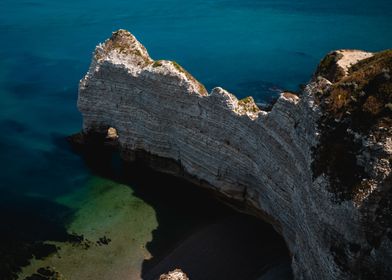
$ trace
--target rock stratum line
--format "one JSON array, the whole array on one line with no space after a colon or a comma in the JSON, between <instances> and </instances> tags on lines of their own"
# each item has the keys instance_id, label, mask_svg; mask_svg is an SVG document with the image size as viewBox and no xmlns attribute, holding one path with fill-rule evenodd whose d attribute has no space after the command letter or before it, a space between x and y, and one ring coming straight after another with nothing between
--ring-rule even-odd
<instances>
[{"instance_id":1,"label":"rock stratum line","mask_svg":"<svg viewBox=\"0 0 392 280\"><path fill-rule=\"evenodd\" d=\"M130 161L143 160L158 170L181 176L199 185L210 189L227 199L241 205L243 211L255 214L273 224L285 239L292 255L292 267L296 279L392 279L392 206L391 173L392 151L392 80L390 74L392 63L392 51L373 53L351 50L341 50L328 54L321 62L313 78L300 94L283 92L270 111L260 110L251 97L238 100L234 95L219 87L208 93L202 84L175 62L151 59L146 50L129 31L119 30L96 48L88 74L80 81L78 107L83 116L83 136L103 134L117 145L123 158Z\"/></svg>"}]
</instances>

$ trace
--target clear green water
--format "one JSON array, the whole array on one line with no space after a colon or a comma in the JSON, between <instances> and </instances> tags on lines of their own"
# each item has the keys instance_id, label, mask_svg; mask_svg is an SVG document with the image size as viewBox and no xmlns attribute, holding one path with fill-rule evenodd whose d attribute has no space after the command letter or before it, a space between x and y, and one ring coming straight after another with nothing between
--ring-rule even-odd
<instances>
[{"instance_id":1,"label":"clear green water","mask_svg":"<svg viewBox=\"0 0 392 280\"><path fill-rule=\"evenodd\" d=\"M148 49L153 58L176 60L210 89L215 86L221 86L242 97L252 94L259 103L271 98L280 89L296 89L299 84L306 82L324 54L333 49L352 48L375 51L392 47L392 10L388 0L362 1L313 0L291 1L285 0L269 1L265 0L165 1L152 0L140 1L96 1L1 0L0 5L0 129L0 203L1 217L4 222L0 227L4 243L11 244L8 240L31 240L61 239L65 229L72 221L75 211L83 207L73 194L90 185L96 177L79 156L70 151L64 137L81 129L81 118L76 109L77 84L88 68L92 51L97 43L103 41L117 28L129 29ZM165 212L161 213L145 200L141 199L152 220L156 219L156 223L139 224L147 236L158 225ZM59 203L65 197L74 197L75 201L68 201L66 205Z\"/></svg>"}]
</instances>

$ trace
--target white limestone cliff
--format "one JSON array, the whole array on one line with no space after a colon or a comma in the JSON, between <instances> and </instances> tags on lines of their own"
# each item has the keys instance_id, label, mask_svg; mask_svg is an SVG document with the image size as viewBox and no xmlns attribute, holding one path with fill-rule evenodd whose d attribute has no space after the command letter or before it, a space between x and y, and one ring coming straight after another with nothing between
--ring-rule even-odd
<instances>
[{"instance_id":1,"label":"white limestone cliff","mask_svg":"<svg viewBox=\"0 0 392 280\"><path fill-rule=\"evenodd\" d=\"M241 205L242 210L258 216L271 223L284 238L292 255L292 267L296 279L360 279L391 276L392 249L390 224L387 217L377 220L378 211L388 211L390 190L392 144L390 127L386 127L382 137L375 140L367 134L350 127L346 135L354 135L361 146L355 156L359 165L365 169L363 178L368 184L368 188L352 196L341 196L332 183L340 179L320 155L324 154L325 138L345 117L334 117L331 125L328 110L324 105L335 101L323 97L323 93L333 90L336 82L322 74L325 69L319 69L318 74L306 87L300 96L288 92L282 93L270 112L260 110L251 97L239 100L232 94L221 88L215 88L210 93L193 77L175 62L151 59L143 46L127 31L119 30L108 40L97 47L89 71L81 81L79 89L78 107L83 116L83 134L88 135L94 133L109 133L109 137L114 138L125 160L145 160L149 157L167 160L157 164L150 160L153 167L188 179L201 186L212 189L224 197ZM355 60L355 51L351 51L349 59L354 64L373 55L358 51L359 59ZM370 239L369 227L380 227L376 244ZM347 63L344 64L343 78L349 75ZM345 52L341 51L333 66L341 59Z\"/></svg>"}]
</instances>

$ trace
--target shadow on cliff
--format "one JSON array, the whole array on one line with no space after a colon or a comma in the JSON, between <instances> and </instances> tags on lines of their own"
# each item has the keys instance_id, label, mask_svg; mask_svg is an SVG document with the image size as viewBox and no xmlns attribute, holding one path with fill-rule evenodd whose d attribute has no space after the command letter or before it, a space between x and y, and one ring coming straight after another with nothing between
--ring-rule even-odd
<instances>
[{"instance_id":1,"label":"shadow on cliff","mask_svg":"<svg viewBox=\"0 0 392 280\"><path fill-rule=\"evenodd\" d=\"M95 174L131 186L135 195L153 207L155 211L158 224L158 228L152 232L153 237L146 247L153 257L144 261L141 274L143 280L158 280L160 275L176 268L181 268L192 280L205 279L224 280L255 279L261 275L265 275L264 279L291 279L290 258L283 239L273 230L271 226L255 218L237 212L218 201L207 191L193 185L181 179L154 171L142 163L126 163L121 160L113 148L96 143L87 145L77 146L74 150L81 155L88 168ZM278 266L282 267L274 272L270 269ZM271 278L268 274L275 275Z\"/></svg>"}]
</instances>

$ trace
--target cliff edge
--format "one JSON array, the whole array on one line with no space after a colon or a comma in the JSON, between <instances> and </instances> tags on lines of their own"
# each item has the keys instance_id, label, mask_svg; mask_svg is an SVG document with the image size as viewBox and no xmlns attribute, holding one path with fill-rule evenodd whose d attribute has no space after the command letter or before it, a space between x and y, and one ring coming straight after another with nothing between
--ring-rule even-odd
<instances>
[{"instance_id":1,"label":"cliff edge","mask_svg":"<svg viewBox=\"0 0 392 280\"><path fill-rule=\"evenodd\" d=\"M83 136L104 135L117 146L124 160L143 160L158 170L180 176L209 189L225 199L231 201L241 210L258 216L271 223L284 238L292 254L292 267L296 279L392 279L392 186L391 181L392 145L392 51L373 53L351 50L341 50L330 53L321 62L312 80L299 95L287 92L282 93L270 112L260 110L251 96L240 100L222 88L214 88L209 94L200 82L175 62L151 59L146 50L129 31L119 30L110 39L97 46L88 73L80 82L78 107L83 116Z\"/></svg>"}]
</instances>

